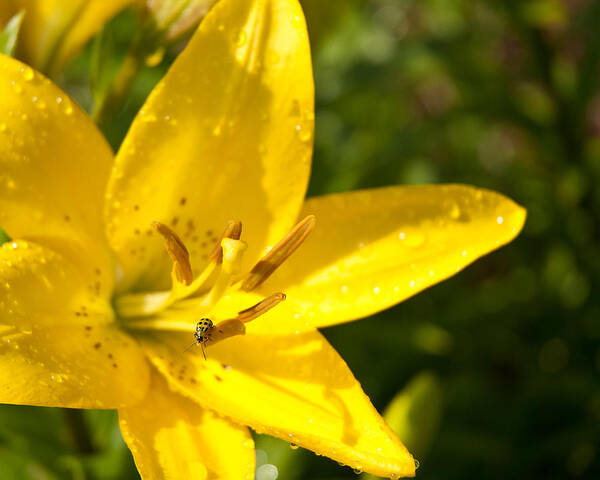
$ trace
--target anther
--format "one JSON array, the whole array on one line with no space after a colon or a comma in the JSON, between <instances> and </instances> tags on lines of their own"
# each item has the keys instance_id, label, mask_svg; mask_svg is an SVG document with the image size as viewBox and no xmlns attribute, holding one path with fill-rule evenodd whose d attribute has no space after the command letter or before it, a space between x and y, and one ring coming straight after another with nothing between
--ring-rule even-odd
<instances>
[{"instance_id":1,"label":"anther","mask_svg":"<svg viewBox=\"0 0 600 480\"><path fill-rule=\"evenodd\" d=\"M204 343L208 346L214 344L233 336L244 335L246 331L244 323L236 318L221 322L213 327L210 333L210 335Z\"/></svg>"},{"instance_id":2,"label":"anther","mask_svg":"<svg viewBox=\"0 0 600 480\"><path fill-rule=\"evenodd\" d=\"M238 313L237 319L244 323L248 322L262 315L282 301L286 299L286 295L280 292L274 294L270 296L253 306L239 312Z\"/></svg>"},{"instance_id":3,"label":"anther","mask_svg":"<svg viewBox=\"0 0 600 480\"><path fill-rule=\"evenodd\" d=\"M315 215L309 215L296 225L289 234L285 237L266 254L253 268L248 276L242 284L241 289L245 291L252 291L262 284L303 242L314 228L316 220Z\"/></svg>"},{"instance_id":4,"label":"anther","mask_svg":"<svg viewBox=\"0 0 600 480\"><path fill-rule=\"evenodd\" d=\"M241 237L242 228L242 224L240 221L236 221L230 220L227 225L216 244L209 257L209 261L214 261L218 264L221 264L223 260L223 252L221 242L224 238L230 238L238 241Z\"/></svg>"},{"instance_id":5,"label":"anther","mask_svg":"<svg viewBox=\"0 0 600 480\"><path fill-rule=\"evenodd\" d=\"M205 342L208 345L214 344L232 336L243 335L246 333L245 323L249 322L264 314L281 302L286 299L286 294L279 292L270 296L253 306L239 312L236 318L225 320L211 328L210 333Z\"/></svg>"},{"instance_id":6,"label":"anther","mask_svg":"<svg viewBox=\"0 0 600 480\"><path fill-rule=\"evenodd\" d=\"M189 253L183 242L180 238L174 231L164 224L155 221L151 223L153 227L164 239L166 249L173 262L173 272L177 280L181 283L188 285L193 281L193 274L189 258Z\"/></svg>"}]
</instances>

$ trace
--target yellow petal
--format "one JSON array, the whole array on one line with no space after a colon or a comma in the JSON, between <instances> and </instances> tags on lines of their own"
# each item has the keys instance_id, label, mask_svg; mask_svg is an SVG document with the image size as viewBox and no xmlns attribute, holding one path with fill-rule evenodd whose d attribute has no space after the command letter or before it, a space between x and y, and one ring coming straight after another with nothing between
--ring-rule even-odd
<instances>
[{"instance_id":1,"label":"yellow petal","mask_svg":"<svg viewBox=\"0 0 600 480\"><path fill-rule=\"evenodd\" d=\"M124 438L132 453L138 470L143 480L178 480L182 479L237 480L253 478L255 466L254 440L247 428L240 426L205 409L177 393L170 391L164 379L156 371L152 376L151 387L145 399L138 405L119 410L119 424Z\"/></svg>"},{"instance_id":2,"label":"yellow petal","mask_svg":"<svg viewBox=\"0 0 600 480\"><path fill-rule=\"evenodd\" d=\"M171 387L194 399L207 408L214 409L239 423L249 425L259 433L266 433L281 438L348 465L378 475L395 478L414 475L415 464L412 457L376 411L344 362L317 330L296 335L273 335L257 321L246 324L248 332L245 336L232 337L207 349L208 362L204 360L199 348L182 353L190 341L191 334L161 334L158 340L148 338L141 340L152 362L167 378Z\"/></svg>"},{"instance_id":3,"label":"yellow petal","mask_svg":"<svg viewBox=\"0 0 600 480\"><path fill-rule=\"evenodd\" d=\"M393 187L331 195L308 199L299 218L313 213L317 218L317 226L305 243L260 289L263 295L276 290L287 293L286 305L293 313L287 317L288 330L327 326L363 317L393 305L455 274L481 256L511 241L520 231L525 221L526 211L506 197L490 191L461 185Z\"/></svg>"},{"instance_id":4,"label":"yellow petal","mask_svg":"<svg viewBox=\"0 0 600 480\"><path fill-rule=\"evenodd\" d=\"M302 202L309 174L313 126L313 85L309 45L302 11L296 0L222 0L208 13L188 45L150 96L135 120L118 154L108 193L107 223L110 241L124 268L126 284L136 284L136 289L168 287L170 264L158 237L135 234L147 231L152 221L159 221L173 227L186 243L195 272L205 261L228 220L241 220L243 224L242 238L250 245L245 260L249 268L267 245L273 245L293 225Z\"/></svg>"},{"instance_id":5,"label":"yellow petal","mask_svg":"<svg viewBox=\"0 0 600 480\"><path fill-rule=\"evenodd\" d=\"M105 240L102 213L104 192L111 164L112 153L105 140L83 111L73 103L64 92L29 67L4 55L0 55L0 224L11 238L22 238L52 245L68 241L86 251L86 255L100 267L109 264L108 246Z\"/></svg>"},{"instance_id":6,"label":"yellow petal","mask_svg":"<svg viewBox=\"0 0 600 480\"><path fill-rule=\"evenodd\" d=\"M20 57L35 67L44 71L57 72L102 26L109 19L134 0L12 0L17 9L24 9L26 13L20 40Z\"/></svg>"},{"instance_id":7,"label":"yellow petal","mask_svg":"<svg viewBox=\"0 0 600 480\"><path fill-rule=\"evenodd\" d=\"M72 262L64 255L29 242L15 241L3 244L0 250L0 403L24 404L81 408L114 408L136 402L142 399L148 386L148 364L136 341L115 327L107 297L97 285L99 275L81 270L80 265Z\"/></svg>"}]
</instances>

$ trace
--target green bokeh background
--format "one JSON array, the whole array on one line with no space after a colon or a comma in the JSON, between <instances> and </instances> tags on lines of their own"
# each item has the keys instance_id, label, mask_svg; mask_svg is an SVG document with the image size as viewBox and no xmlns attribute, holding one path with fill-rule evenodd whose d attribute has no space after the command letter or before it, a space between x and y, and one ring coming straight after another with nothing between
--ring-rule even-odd
<instances>
[{"instance_id":1,"label":"green bokeh background","mask_svg":"<svg viewBox=\"0 0 600 480\"><path fill-rule=\"evenodd\" d=\"M512 244L482 259L457 276L385 312L357 322L326 329L324 333L343 356L378 409L383 412L398 392L403 392L388 409L388 417L421 463L418 479L514 478L529 479L600 478L600 188L600 2L589 0L306 0L317 90L315 156L309 195L396 184L463 182L500 191L527 207L529 215L524 231ZM28 407L0 406L0 479L138 479L131 457L120 437L114 412L84 412ZM136 24L131 12L120 14L69 68L60 82L86 109L92 106L89 69L101 67L93 79L97 93L108 83L132 37ZM257 436L258 460L278 466L281 480L358 478L352 470L275 439ZM141 71L127 104L104 131L116 148L145 97L173 60L175 52L169 52L159 66Z\"/></svg>"}]
</instances>

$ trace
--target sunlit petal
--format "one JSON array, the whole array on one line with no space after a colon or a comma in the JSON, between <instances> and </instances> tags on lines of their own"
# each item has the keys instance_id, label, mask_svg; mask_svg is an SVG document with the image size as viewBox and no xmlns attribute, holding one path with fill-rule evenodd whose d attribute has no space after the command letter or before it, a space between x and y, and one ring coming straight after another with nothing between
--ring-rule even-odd
<instances>
[{"instance_id":1,"label":"sunlit petal","mask_svg":"<svg viewBox=\"0 0 600 480\"><path fill-rule=\"evenodd\" d=\"M524 224L526 213L524 209L506 197L491 191L460 185L394 187L330 195L308 199L299 218L312 213L318 218L315 230L292 258L281 266L259 290L264 296L273 290L287 293L286 307L292 313L280 321L288 323L290 331L330 325L363 317L389 307L455 274L480 257L511 241L519 232Z\"/></svg>"},{"instance_id":2,"label":"sunlit petal","mask_svg":"<svg viewBox=\"0 0 600 480\"><path fill-rule=\"evenodd\" d=\"M260 0L243 2L220 0L207 15L184 51L180 54L168 73L154 90L135 120L118 154L108 193L107 223L110 241L125 270L124 287L134 284L136 289L168 288L170 265L161 242L156 235L146 236L152 220L172 226L187 245L195 271L204 263L228 220L242 220L243 238L249 246L245 261L249 267L268 245L273 245L293 224L301 206L309 174L313 126L313 84L310 54L304 19L298 2L291 0Z\"/></svg>"},{"instance_id":3,"label":"sunlit petal","mask_svg":"<svg viewBox=\"0 0 600 480\"><path fill-rule=\"evenodd\" d=\"M164 379L156 371L153 375L151 387L145 399L138 405L119 410L119 423L123 436L133 455L139 472L143 480L177 480L181 479L236 480L253 478L255 466L254 442L247 428L240 426L205 409L177 393L170 391Z\"/></svg>"}]
</instances>

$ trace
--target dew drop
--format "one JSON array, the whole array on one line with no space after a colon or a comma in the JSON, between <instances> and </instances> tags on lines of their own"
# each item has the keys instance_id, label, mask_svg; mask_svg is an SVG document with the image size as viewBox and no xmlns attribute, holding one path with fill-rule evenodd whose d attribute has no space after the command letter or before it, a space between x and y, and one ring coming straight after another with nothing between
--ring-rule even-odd
<instances>
[{"instance_id":1,"label":"dew drop","mask_svg":"<svg viewBox=\"0 0 600 480\"><path fill-rule=\"evenodd\" d=\"M33 69L32 69L29 67L21 67L21 69L20 70L23 76L23 77L26 81L30 81L33 80L35 75Z\"/></svg>"},{"instance_id":2,"label":"dew drop","mask_svg":"<svg viewBox=\"0 0 600 480\"><path fill-rule=\"evenodd\" d=\"M358 467L353 468L353 472L358 475L364 472L363 471L363 470L361 466L356 466Z\"/></svg>"},{"instance_id":3,"label":"dew drop","mask_svg":"<svg viewBox=\"0 0 600 480\"><path fill-rule=\"evenodd\" d=\"M418 469L420 467L420 463L419 460L415 459L414 458L415 469Z\"/></svg>"},{"instance_id":4,"label":"dew drop","mask_svg":"<svg viewBox=\"0 0 600 480\"><path fill-rule=\"evenodd\" d=\"M247 41L247 35L245 31L243 30L242 30L236 35L235 40L235 44L239 47L243 46Z\"/></svg>"},{"instance_id":5,"label":"dew drop","mask_svg":"<svg viewBox=\"0 0 600 480\"><path fill-rule=\"evenodd\" d=\"M22 93L23 89L22 89L21 85L20 85L14 81L11 82L14 92L18 94Z\"/></svg>"},{"instance_id":6,"label":"dew drop","mask_svg":"<svg viewBox=\"0 0 600 480\"><path fill-rule=\"evenodd\" d=\"M344 284L341 288L341 292L343 293L347 293L348 289L349 288L345 285Z\"/></svg>"},{"instance_id":7,"label":"dew drop","mask_svg":"<svg viewBox=\"0 0 600 480\"><path fill-rule=\"evenodd\" d=\"M157 121L157 119L156 115L152 114L144 114L146 115L141 115L141 117L142 121L148 123L152 123Z\"/></svg>"},{"instance_id":8,"label":"dew drop","mask_svg":"<svg viewBox=\"0 0 600 480\"><path fill-rule=\"evenodd\" d=\"M405 243L407 246L415 248L421 246L425 241L425 235L421 233L415 233L417 232L414 233L406 236L405 239Z\"/></svg>"},{"instance_id":9,"label":"dew drop","mask_svg":"<svg viewBox=\"0 0 600 480\"><path fill-rule=\"evenodd\" d=\"M497 222L498 224L502 224L504 221L503 217L502 216L498 216L497 218Z\"/></svg>"},{"instance_id":10,"label":"dew drop","mask_svg":"<svg viewBox=\"0 0 600 480\"><path fill-rule=\"evenodd\" d=\"M295 443L290 443L290 448L293 450L297 450L299 448L298 445L294 444Z\"/></svg>"},{"instance_id":11,"label":"dew drop","mask_svg":"<svg viewBox=\"0 0 600 480\"><path fill-rule=\"evenodd\" d=\"M303 142L307 142L311 140L312 136L310 130L306 129L302 129L299 133L299 139Z\"/></svg>"},{"instance_id":12,"label":"dew drop","mask_svg":"<svg viewBox=\"0 0 600 480\"><path fill-rule=\"evenodd\" d=\"M382 291L381 290L379 286L375 286L373 289L373 293L377 295L378 294Z\"/></svg>"},{"instance_id":13,"label":"dew drop","mask_svg":"<svg viewBox=\"0 0 600 480\"><path fill-rule=\"evenodd\" d=\"M218 125L213 128L212 133L213 136L220 136L222 132L222 129L220 125Z\"/></svg>"},{"instance_id":14,"label":"dew drop","mask_svg":"<svg viewBox=\"0 0 600 480\"><path fill-rule=\"evenodd\" d=\"M409 286L412 288L414 288L416 284L417 283L413 280L412 279L409 283Z\"/></svg>"},{"instance_id":15,"label":"dew drop","mask_svg":"<svg viewBox=\"0 0 600 480\"><path fill-rule=\"evenodd\" d=\"M459 207L456 203L453 203L450 207L449 212L449 216L453 219L457 219L460 217L461 213L461 211Z\"/></svg>"}]
</instances>

